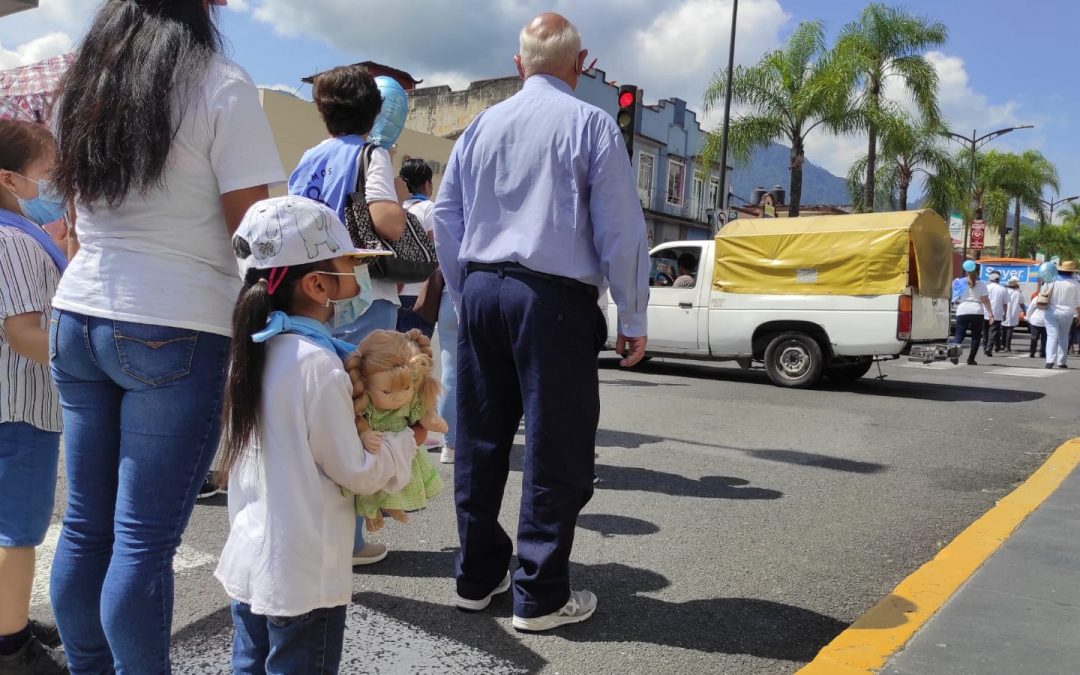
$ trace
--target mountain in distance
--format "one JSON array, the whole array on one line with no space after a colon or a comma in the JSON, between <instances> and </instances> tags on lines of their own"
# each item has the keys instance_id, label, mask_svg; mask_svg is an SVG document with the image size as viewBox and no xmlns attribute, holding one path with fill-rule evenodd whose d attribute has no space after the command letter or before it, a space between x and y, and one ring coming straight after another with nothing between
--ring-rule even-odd
<instances>
[{"instance_id":1,"label":"mountain in distance","mask_svg":"<svg viewBox=\"0 0 1080 675\"><path fill-rule=\"evenodd\" d=\"M747 165L735 165L732 177L732 185L735 195L742 199L733 199L733 204L745 204L750 198L753 190L758 187L769 189L779 184L787 193L790 187L790 174L789 170L790 148L773 142L772 144L755 149ZM849 205L851 200L847 190L845 179L834 175L825 169L812 163L808 158L803 164L803 178L802 205Z\"/></svg>"}]
</instances>

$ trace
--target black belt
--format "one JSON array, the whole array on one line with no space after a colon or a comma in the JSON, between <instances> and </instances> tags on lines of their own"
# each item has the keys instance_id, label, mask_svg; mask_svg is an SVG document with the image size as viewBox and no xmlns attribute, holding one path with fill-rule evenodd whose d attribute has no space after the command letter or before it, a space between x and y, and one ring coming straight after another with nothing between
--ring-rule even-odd
<instances>
[{"instance_id":1,"label":"black belt","mask_svg":"<svg viewBox=\"0 0 1080 675\"><path fill-rule=\"evenodd\" d=\"M513 276L525 276L542 279L586 293L595 302L599 297L598 289L594 286L578 280L566 277L539 272L515 262L485 263L469 262L466 266L466 273L481 271L495 272L502 276L508 275Z\"/></svg>"}]
</instances>

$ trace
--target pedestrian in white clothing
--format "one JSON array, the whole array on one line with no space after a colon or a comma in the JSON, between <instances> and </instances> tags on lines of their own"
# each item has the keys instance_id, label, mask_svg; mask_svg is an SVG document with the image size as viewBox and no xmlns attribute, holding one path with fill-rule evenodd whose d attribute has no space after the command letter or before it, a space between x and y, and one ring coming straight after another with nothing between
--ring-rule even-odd
<instances>
[{"instance_id":1,"label":"pedestrian in white clothing","mask_svg":"<svg viewBox=\"0 0 1080 675\"><path fill-rule=\"evenodd\" d=\"M353 344L332 338L325 324L360 300L370 303L372 293L362 252L352 246L349 233L331 208L303 197L289 196L259 202L247 213L233 240L244 284L236 304L224 413L227 435L221 467L229 482L230 532L215 574L231 599L235 633L232 668L235 673L338 673L344 633L346 608L352 596L352 554L355 517L353 496L343 494L342 487L358 495L399 490L409 482L418 440L411 429L384 434L379 453L366 452L356 431L352 397L353 385L341 359L353 351Z\"/></svg>"},{"instance_id":2,"label":"pedestrian in white clothing","mask_svg":"<svg viewBox=\"0 0 1080 675\"><path fill-rule=\"evenodd\" d=\"M1046 368L1051 369L1056 365L1060 368L1067 368L1067 362L1069 335L1072 325L1076 320L1078 308L1080 304L1080 284L1074 278L1077 268L1075 261L1063 261L1058 268L1060 276L1050 284L1049 293L1044 287L1043 294L1048 295L1046 314L1047 341Z\"/></svg>"},{"instance_id":3,"label":"pedestrian in white clothing","mask_svg":"<svg viewBox=\"0 0 1080 675\"><path fill-rule=\"evenodd\" d=\"M986 312L987 328L985 350L986 356L993 356L994 351L1000 352L1003 346L1002 335L1002 323L1005 317L1008 295L1006 288L1001 285L1000 281L1001 277L999 272L994 271L989 274L987 288L989 293L990 309Z\"/></svg>"},{"instance_id":4,"label":"pedestrian in white clothing","mask_svg":"<svg viewBox=\"0 0 1080 675\"><path fill-rule=\"evenodd\" d=\"M1006 352L1012 352L1012 341L1015 329L1019 325L1022 313L1025 309L1018 279L1014 277L1009 279L1007 286L1007 296L1006 309L1002 323L1004 335L1004 347Z\"/></svg>"}]
</instances>

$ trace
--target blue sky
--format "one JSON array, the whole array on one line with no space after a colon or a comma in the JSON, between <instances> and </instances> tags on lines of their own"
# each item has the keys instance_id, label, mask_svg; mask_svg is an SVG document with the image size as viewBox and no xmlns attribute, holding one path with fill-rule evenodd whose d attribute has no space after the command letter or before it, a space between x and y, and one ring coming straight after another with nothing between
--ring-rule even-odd
<instances>
[{"instance_id":1,"label":"blue sky","mask_svg":"<svg viewBox=\"0 0 1080 675\"><path fill-rule=\"evenodd\" d=\"M393 3L367 0L230 0L230 7L220 14L220 24L231 45L231 54L261 85L299 87L301 77L333 65L371 59L407 70L427 84L448 84L459 87L474 79L512 74L517 31L531 16L548 8L563 12L581 28L586 45L611 79L643 85L648 100L680 96L698 110L707 79L726 62L731 0L517 0L415 0ZM1080 101L1076 30L1080 23L1080 0L906 0L903 8L944 21L950 32L949 44L929 56L939 71L941 108L955 130L965 133L1033 123L1036 129L1014 132L992 145L1003 150L1039 149L1059 167L1064 197L1080 193L1080 123L1075 112ZM39 9L0 19L0 67L9 67L66 51L76 45L99 0L41 0ZM832 37L866 5L864 0L740 0L737 62L749 64L780 44L800 20L821 18ZM819 135L808 141L808 158L839 175L866 149L864 138ZM719 122L716 113L704 117L707 126Z\"/></svg>"}]
</instances>

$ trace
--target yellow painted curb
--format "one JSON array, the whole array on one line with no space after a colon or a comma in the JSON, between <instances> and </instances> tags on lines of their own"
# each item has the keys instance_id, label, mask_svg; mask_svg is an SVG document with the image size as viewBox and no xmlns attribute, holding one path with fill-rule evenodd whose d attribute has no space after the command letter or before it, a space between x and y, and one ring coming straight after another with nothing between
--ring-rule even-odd
<instances>
[{"instance_id":1,"label":"yellow painted curb","mask_svg":"<svg viewBox=\"0 0 1080 675\"><path fill-rule=\"evenodd\" d=\"M1031 477L961 533L932 559L900 583L891 594L879 602L821 650L814 660L798 671L796 675L849 675L875 673L933 616L964 582L968 580L1026 518L1053 493L1080 462L1080 437L1061 445Z\"/></svg>"}]
</instances>

